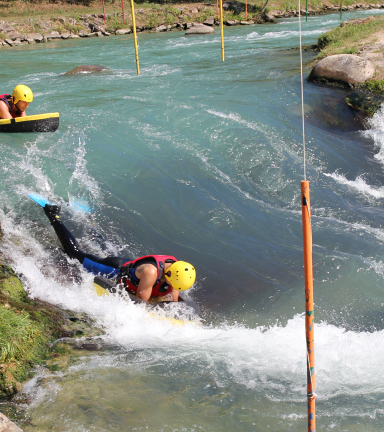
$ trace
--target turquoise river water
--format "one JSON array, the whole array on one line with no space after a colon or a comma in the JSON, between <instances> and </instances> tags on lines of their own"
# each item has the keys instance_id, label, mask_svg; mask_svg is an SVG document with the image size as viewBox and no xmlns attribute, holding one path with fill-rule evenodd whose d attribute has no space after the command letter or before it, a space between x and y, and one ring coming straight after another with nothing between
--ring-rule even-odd
<instances>
[{"instance_id":1,"label":"turquoise river water","mask_svg":"<svg viewBox=\"0 0 384 432\"><path fill-rule=\"evenodd\" d=\"M225 28L225 62L221 61L220 34L189 38L181 32L138 35L141 76L136 74L132 36L74 40L2 50L1 90L9 93L18 82L32 87L35 97L28 114L60 111L60 127L56 133L2 134L0 141L0 222L5 234L1 246L33 297L90 315L106 333L98 342L100 351L80 351L81 358L64 372L41 370L23 388L27 396L25 431L115 431L294 432L307 430L303 265L300 186L303 175L303 160L299 50L298 19L283 19L276 24ZM369 124L364 125L340 100L345 92L304 82L304 97L306 117L307 177L311 185L314 267L317 418L318 431L382 432L384 419L384 380L381 368L384 358L384 110L379 111ZM104 256L115 254L140 256L151 253L170 254L195 265L198 279L188 294L202 309L200 321L179 326L147 314L143 308L119 297L97 298L90 277L75 261L66 258L41 208L26 196L32 190L62 205L62 218L77 236L84 250ZM339 24L339 14L313 17L303 21L303 44L316 43L318 35ZM66 72L81 64L100 64L110 68L106 73L65 76ZM69 204L76 200L95 207L92 214L81 213ZM171 306L165 316L179 316L178 305ZM343 14L344 19L366 16L368 12ZM316 55L312 52L304 52L305 65ZM310 68L304 67L305 79Z\"/></svg>"}]
</instances>

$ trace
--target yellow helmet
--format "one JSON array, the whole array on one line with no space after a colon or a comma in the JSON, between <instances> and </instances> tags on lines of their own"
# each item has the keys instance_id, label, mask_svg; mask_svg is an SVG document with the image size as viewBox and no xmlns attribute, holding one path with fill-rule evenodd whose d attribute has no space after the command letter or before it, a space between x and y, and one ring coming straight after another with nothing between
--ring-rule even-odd
<instances>
[{"instance_id":1,"label":"yellow helmet","mask_svg":"<svg viewBox=\"0 0 384 432\"><path fill-rule=\"evenodd\" d=\"M165 278L168 283L175 289L181 291L187 290L194 284L196 277L196 272L194 267L190 264L186 262L182 261L175 261L168 269L165 274Z\"/></svg>"},{"instance_id":2,"label":"yellow helmet","mask_svg":"<svg viewBox=\"0 0 384 432\"><path fill-rule=\"evenodd\" d=\"M24 85L17 85L14 89L12 94L13 102L16 105L20 100L26 102L32 102L33 100L33 94L32 90L28 87Z\"/></svg>"}]
</instances>

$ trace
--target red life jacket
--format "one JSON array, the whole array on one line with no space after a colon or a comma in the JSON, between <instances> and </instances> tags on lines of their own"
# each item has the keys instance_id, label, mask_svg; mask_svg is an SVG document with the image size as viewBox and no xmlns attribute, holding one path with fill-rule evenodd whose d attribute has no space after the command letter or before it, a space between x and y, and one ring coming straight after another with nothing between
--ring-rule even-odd
<instances>
[{"instance_id":1,"label":"red life jacket","mask_svg":"<svg viewBox=\"0 0 384 432\"><path fill-rule=\"evenodd\" d=\"M21 117L22 112L19 110L17 110L16 114L11 112L12 110L10 103L11 102L12 104L12 96L8 94L4 94L0 95L0 100L4 102L7 105L9 112L13 118L20 117Z\"/></svg>"},{"instance_id":2,"label":"red life jacket","mask_svg":"<svg viewBox=\"0 0 384 432\"><path fill-rule=\"evenodd\" d=\"M172 263L177 261L176 257L165 255L150 255L138 258L132 261L129 261L122 266L120 270L121 272L121 276L118 283L124 283L125 288L131 293L136 294L138 285L140 281L135 274L135 269L140 265L149 263L154 265L157 269L158 272L156 281L152 288L152 292L151 297L159 297L164 296L171 292L173 288L165 282L161 283L160 281L162 277L165 263Z\"/></svg>"}]
</instances>

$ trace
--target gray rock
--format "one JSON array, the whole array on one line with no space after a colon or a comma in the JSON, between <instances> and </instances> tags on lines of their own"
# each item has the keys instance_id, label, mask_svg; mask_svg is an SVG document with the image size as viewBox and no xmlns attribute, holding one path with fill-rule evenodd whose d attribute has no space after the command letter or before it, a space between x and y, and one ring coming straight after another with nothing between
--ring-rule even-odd
<instances>
[{"instance_id":1,"label":"gray rock","mask_svg":"<svg viewBox=\"0 0 384 432\"><path fill-rule=\"evenodd\" d=\"M239 21L237 20L228 20L224 23L228 26L234 26L239 24Z\"/></svg>"},{"instance_id":2,"label":"gray rock","mask_svg":"<svg viewBox=\"0 0 384 432\"><path fill-rule=\"evenodd\" d=\"M127 28L125 29L120 29L116 30L116 35L122 35L129 34L131 33L131 29Z\"/></svg>"},{"instance_id":3,"label":"gray rock","mask_svg":"<svg viewBox=\"0 0 384 432\"><path fill-rule=\"evenodd\" d=\"M74 26L76 23L76 19L74 18L68 18L68 21L70 25Z\"/></svg>"},{"instance_id":4,"label":"gray rock","mask_svg":"<svg viewBox=\"0 0 384 432\"><path fill-rule=\"evenodd\" d=\"M70 34L69 32L65 32L61 34L61 38L67 40L65 39L69 39L70 35Z\"/></svg>"},{"instance_id":5,"label":"gray rock","mask_svg":"<svg viewBox=\"0 0 384 432\"><path fill-rule=\"evenodd\" d=\"M78 34L80 37L85 37L89 34L88 32L84 30L80 30Z\"/></svg>"},{"instance_id":6,"label":"gray rock","mask_svg":"<svg viewBox=\"0 0 384 432\"><path fill-rule=\"evenodd\" d=\"M337 55L333 55L325 58L319 61L312 70L309 77L309 80L314 81L321 79L340 81L349 84L355 84L362 83L371 78L372 78L375 72L375 68L372 62L355 55L347 54L341 54Z\"/></svg>"},{"instance_id":7,"label":"gray rock","mask_svg":"<svg viewBox=\"0 0 384 432\"><path fill-rule=\"evenodd\" d=\"M21 41L22 40L18 39L13 40L8 38L4 40L6 41L5 42L10 46L17 46L21 45Z\"/></svg>"},{"instance_id":8,"label":"gray rock","mask_svg":"<svg viewBox=\"0 0 384 432\"><path fill-rule=\"evenodd\" d=\"M25 38L25 36L18 32L10 32L9 34L8 32L7 38L13 40L13 41L17 39L24 40Z\"/></svg>"},{"instance_id":9,"label":"gray rock","mask_svg":"<svg viewBox=\"0 0 384 432\"><path fill-rule=\"evenodd\" d=\"M165 25L161 25L159 26L154 30L157 32L163 32L167 31L167 27Z\"/></svg>"},{"instance_id":10,"label":"gray rock","mask_svg":"<svg viewBox=\"0 0 384 432\"><path fill-rule=\"evenodd\" d=\"M51 26L50 22L48 22L40 21L39 23L40 27L41 27L46 30L48 30L52 27Z\"/></svg>"},{"instance_id":11,"label":"gray rock","mask_svg":"<svg viewBox=\"0 0 384 432\"><path fill-rule=\"evenodd\" d=\"M214 24L214 19L212 16L210 17L209 18L205 20L203 24L209 26L213 26Z\"/></svg>"},{"instance_id":12,"label":"gray rock","mask_svg":"<svg viewBox=\"0 0 384 432\"><path fill-rule=\"evenodd\" d=\"M15 31L14 27L11 25L7 23L2 23L0 26L0 32L8 33L9 32Z\"/></svg>"},{"instance_id":13,"label":"gray rock","mask_svg":"<svg viewBox=\"0 0 384 432\"><path fill-rule=\"evenodd\" d=\"M81 65L75 68L70 71L66 72L65 75L77 74L82 73L96 73L101 72L105 70L107 70L109 69L101 65Z\"/></svg>"},{"instance_id":14,"label":"gray rock","mask_svg":"<svg viewBox=\"0 0 384 432\"><path fill-rule=\"evenodd\" d=\"M4 415L1 412L0 414L0 431L3 432L24 432L12 422Z\"/></svg>"},{"instance_id":15,"label":"gray rock","mask_svg":"<svg viewBox=\"0 0 384 432\"><path fill-rule=\"evenodd\" d=\"M61 37L60 33L57 31L52 31L49 33L44 35L47 40L56 39L60 39Z\"/></svg>"},{"instance_id":16,"label":"gray rock","mask_svg":"<svg viewBox=\"0 0 384 432\"><path fill-rule=\"evenodd\" d=\"M193 8L189 11L193 14L197 14L198 13L198 9L197 8Z\"/></svg>"},{"instance_id":17,"label":"gray rock","mask_svg":"<svg viewBox=\"0 0 384 432\"><path fill-rule=\"evenodd\" d=\"M195 34L210 34L214 33L214 29L211 27L202 24L200 25L194 26L188 29L185 33L186 35Z\"/></svg>"},{"instance_id":18,"label":"gray rock","mask_svg":"<svg viewBox=\"0 0 384 432\"><path fill-rule=\"evenodd\" d=\"M89 23L89 27L92 33L99 32L103 33L104 34L106 32L104 27L103 27L97 23Z\"/></svg>"},{"instance_id":19,"label":"gray rock","mask_svg":"<svg viewBox=\"0 0 384 432\"><path fill-rule=\"evenodd\" d=\"M42 35L39 33L29 33L25 35L25 37L29 44L30 43L39 43L44 39Z\"/></svg>"},{"instance_id":20,"label":"gray rock","mask_svg":"<svg viewBox=\"0 0 384 432\"><path fill-rule=\"evenodd\" d=\"M240 21L240 25L250 25L254 23L247 21Z\"/></svg>"}]
</instances>

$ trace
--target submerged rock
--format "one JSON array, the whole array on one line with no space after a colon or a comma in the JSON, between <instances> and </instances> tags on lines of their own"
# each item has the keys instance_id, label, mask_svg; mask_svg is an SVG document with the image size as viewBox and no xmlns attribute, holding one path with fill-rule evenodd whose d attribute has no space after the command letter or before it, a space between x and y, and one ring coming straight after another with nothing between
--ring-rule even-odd
<instances>
[{"instance_id":1,"label":"submerged rock","mask_svg":"<svg viewBox=\"0 0 384 432\"><path fill-rule=\"evenodd\" d=\"M24 432L12 422L4 415L1 412L0 414L0 431L13 432Z\"/></svg>"},{"instance_id":2,"label":"submerged rock","mask_svg":"<svg viewBox=\"0 0 384 432\"><path fill-rule=\"evenodd\" d=\"M66 72L65 75L75 74L84 73L96 73L101 72L105 70L109 70L109 69L101 65L81 65L75 68L70 71Z\"/></svg>"},{"instance_id":3,"label":"submerged rock","mask_svg":"<svg viewBox=\"0 0 384 432\"><path fill-rule=\"evenodd\" d=\"M356 84L360 84L372 78L375 72L375 66L370 60L364 59L358 56L349 54L339 54L327 57L319 61L312 70L309 76L309 81L322 82L338 82L352 86Z\"/></svg>"}]
</instances>

